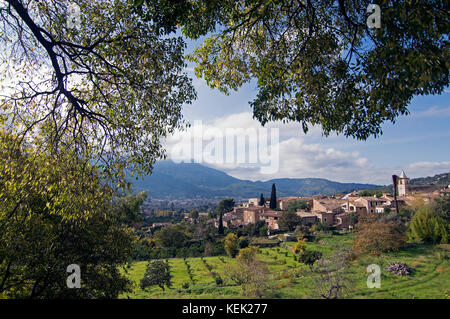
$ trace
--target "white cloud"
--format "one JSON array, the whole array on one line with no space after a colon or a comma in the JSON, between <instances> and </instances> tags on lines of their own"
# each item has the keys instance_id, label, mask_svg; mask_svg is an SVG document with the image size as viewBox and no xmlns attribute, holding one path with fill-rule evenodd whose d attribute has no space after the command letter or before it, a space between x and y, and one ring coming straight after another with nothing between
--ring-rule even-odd
<instances>
[{"instance_id":1,"label":"white cloud","mask_svg":"<svg viewBox=\"0 0 450 319\"><path fill-rule=\"evenodd\" d=\"M415 162L410 164L406 167L405 172L407 172L408 177L412 178L417 177L422 177L433 176L440 173L450 172L450 161L435 162L425 161L420 162Z\"/></svg>"},{"instance_id":2,"label":"white cloud","mask_svg":"<svg viewBox=\"0 0 450 319\"><path fill-rule=\"evenodd\" d=\"M446 116L450 116L450 106L442 108L436 107L438 106L433 106L428 109L423 111L421 111L412 113L412 116L417 117L430 117L441 116L439 117Z\"/></svg>"},{"instance_id":3,"label":"white cloud","mask_svg":"<svg viewBox=\"0 0 450 319\"><path fill-rule=\"evenodd\" d=\"M246 163L240 163L236 161L230 163L222 162L214 162L210 152L214 145L211 132L226 138L230 134L227 130L241 128L244 135L249 130L257 131L262 128L259 122L253 119L251 112L244 112L223 117L207 122L202 122L203 134L210 135L208 139L204 139L203 148L198 148L195 152L192 142L192 138L201 139L201 135L191 127L188 131L191 136L191 140L186 139L186 132L182 133L178 132L173 136L167 139L166 146L170 158L177 160L176 154L173 150L185 148L192 157L198 156L209 157L209 161L203 164L222 170L233 176L241 179L260 180L267 180L277 178L304 178L308 177L323 178L340 182L355 182L379 184L390 184L392 174L399 174L403 168L409 177L416 177L427 176L450 171L450 162L407 162L402 166L387 166L381 167L376 165L368 158L358 151L342 151L335 145L328 146L318 143L311 143L312 137L321 137L320 128L314 128L305 136L301 130L298 123L283 124L279 122L270 123L265 127L269 129L279 129L279 139L277 143L279 154L276 173L270 174L261 174L261 162L249 162L250 154L258 153L258 149L246 142ZM189 156L184 156L184 160L189 160ZM209 150L205 147L208 143ZM225 153L230 150L225 148Z\"/></svg>"},{"instance_id":4,"label":"white cloud","mask_svg":"<svg viewBox=\"0 0 450 319\"><path fill-rule=\"evenodd\" d=\"M211 152L206 145L214 149L214 145L208 132L212 132L225 138L230 136L228 132L234 129L241 129L242 133L249 136L249 132L259 132L263 129L259 122L253 119L250 112L244 112L220 118L207 122L202 122L202 133L195 124L186 132L178 132L173 136L167 139L166 146L170 158L176 161L183 159L187 161L194 158L210 159L203 163L225 171L238 178L256 180L265 180L284 177L316 177L327 178L342 181L359 181L363 179L362 171L372 166L367 158L362 157L358 152L344 152L331 147L326 148L318 144L309 144L305 142L305 136L297 123L288 123L274 122L267 125L268 135L275 129L279 130L279 140L269 143L273 147L278 147L279 153L276 172L272 174L262 174L260 168L263 164L260 160L256 162L249 160L251 155L264 153L265 149L261 149L261 144L254 146L246 140L246 163L236 161L229 163L211 161ZM192 145L195 139L200 139L202 134L204 137L203 149ZM308 137L321 135L320 128L313 128L308 133ZM223 143L219 143L218 147L222 147ZM268 156L273 154L267 152Z\"/></svg>"},{"instance_id":5,"label":"white cloud","mask_svg":"<svg viewBox=\"0 0 450 319\"><path fill-rule=\"evenodd\" d=\"M362 156L357 152L344 152L331 148L325 148L318 144L306 144L300 137L294 137L280 143L280 163L278 172L275 174L263 176L257 174L257 172L253 172L253 176L250 176L251 179L261 179L266 180L276 178L303 178L308 177L325 178L338 181L347 182L353 182L357 181L372 182L364 177L364 172L373 166L368 159ZM236 169L229 172L239 178L245 178L249 172L244 169Z\"/></svg>"}]
</instances>

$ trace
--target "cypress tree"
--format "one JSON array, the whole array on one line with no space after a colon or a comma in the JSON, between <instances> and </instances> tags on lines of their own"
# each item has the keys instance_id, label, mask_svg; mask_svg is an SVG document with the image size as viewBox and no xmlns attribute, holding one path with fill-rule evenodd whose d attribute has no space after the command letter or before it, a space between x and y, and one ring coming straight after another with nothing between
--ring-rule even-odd
<instances>
[{"instance_id":1,"label":"cypress tree","mask_svg":"<svg viewBox=\"0 0 450 319\"><path fill-rule=\"evenodd\" d=\"M230 211L234 207L235 203L233 198L226 198L222 200L221 200L218 205L217 207L217 211L219 214L219 219L218 232L219 234L223 234L224 232L223 222L222 218L223 214L224 214Z\"/></svg>"},{"instance_id":2,"label":"cypress tree","mask_svg":"<svg viewBox=\"0 0 450 319\"><path fill-rule=\"evenodd\" d=\"M265 200L263 194L264 193L261 193L259 203L258 202L259 206L264 206L265 204Z\"/></svg>"},{"instance_id":3,"label":"cypress tree","mask_svg":"<svg viewBox=\"0 0 450 319\"><path fill-rule=\"evenodd\" d=\"M270 209L276 209L277 205L276 193L276 189L275 184L272 184L271 196L270 201Z\"/></svg>"},{"instance_id":4,"label":"cypress tree","mask_svg":"<svg viewBox=\"0 0 450 319\"><path fill-rule=\"evenodd\" d=\"M219 212L219 218L218 233L222 235L223 233L224 235L224 230L222 216L222 212Z\"/></svg>"}]
</instances>

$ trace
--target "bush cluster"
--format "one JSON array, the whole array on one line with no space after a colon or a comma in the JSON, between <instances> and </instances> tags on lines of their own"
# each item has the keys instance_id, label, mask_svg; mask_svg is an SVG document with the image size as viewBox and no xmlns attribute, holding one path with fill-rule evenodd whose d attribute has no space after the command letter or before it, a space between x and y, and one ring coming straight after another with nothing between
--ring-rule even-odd
<instances>
[{"instance_id":1,"label":"bush cluster","mask_svg":"<svg viewBox=\"0 0 450 319\"><path fill-rule=\"evenodd\" d=\"M186 266L188 275L192 283L195 284L195 280L192 272L191 267L187 260L185 259L184 258L184 262Z\"/></svg>"}]
</instances>

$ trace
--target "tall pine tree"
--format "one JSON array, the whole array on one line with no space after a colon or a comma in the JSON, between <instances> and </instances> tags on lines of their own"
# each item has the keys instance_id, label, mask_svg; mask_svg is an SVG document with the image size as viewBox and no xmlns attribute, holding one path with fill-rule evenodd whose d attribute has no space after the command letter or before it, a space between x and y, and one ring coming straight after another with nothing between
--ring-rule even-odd
<instances>
[{"instance_id":1,"label":"tall pine tree","mask_svg":"<svg viewBox=\"0 0 450 319\"><path fill-rule=\"evenodd\" d=\"M224 231L223 222L222 214L220 211L219 213L219 218L218 233L222 235L223 233L224 235Z\"/></svg>"},{"instance_id":2,"label":"tall pine tree","mask_svg":"<svg viewBox=\"0 0 450 319\"><path fill-rule=\"evenodd\" d=\"M270 201L270 209L276 209L277 205L276 193L276 189L275 184L272 184L271 196Z\"/></svg>"},{"instance_id":3,"label":"tall pine tree","mask_svg":"<svg viewBox=\"0 0 450 319\"><path fill-rule=\"evenodd\" d=\"M224 233L223 220L222 216L226 213L233 209L235 203L233 198L226 198L222 200L219 203L217 207L217 211L219 214L219 219L218 232L219 234L223 234Z\"/></svg>"},{"instance_id":4,"label":"tall pine tree","mask_svg":"<svg viewBox=\"0 0 450 319\"><path fill-rule=\"evenodd\" d=\"M261 193L259 203L258 202L259 206L264 206L265 204L265 200L263 194L264 193Z\"/></svg>"}]
</instances>

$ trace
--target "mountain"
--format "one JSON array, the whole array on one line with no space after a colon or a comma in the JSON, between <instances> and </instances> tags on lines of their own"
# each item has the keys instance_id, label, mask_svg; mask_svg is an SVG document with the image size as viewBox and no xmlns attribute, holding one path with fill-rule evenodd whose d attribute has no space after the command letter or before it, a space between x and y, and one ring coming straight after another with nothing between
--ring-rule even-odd
<instances>
[{"instance_id":1,"label":"mountain","mask_svg":"<svg viewBox=\"0 0 450 319\"><path fill-rule=\"evenodd\" d=\"M410 184L415 185L450 185L450 172L446 173L438 174L432 177L427 177L417 178L411 179Z\"/></svg>"},{"instance_id":2,"label":"mountain","mask_svg":"<svg viewBox=\"0 0 450 319\"><path fill-rule=\"evenodd\" d=\"M150 198L164 199L203 198L219 198L228 197L241 198L258 197L262 192L266 197L270 196L272 182L276 184L277 192L277 196L281 197L286 196L309 196L319 194L329 195L330 194L368 188L377 186L378 185L351 183L340 183L318 178L283 178L266 181L253 181L237 179L219 170L215 169L195 163L183 163L177 164L171 161L160 161L156 163L152 174L142 179L132 181L135 190L147 190Z\"/></svg>"}]
</instances>

